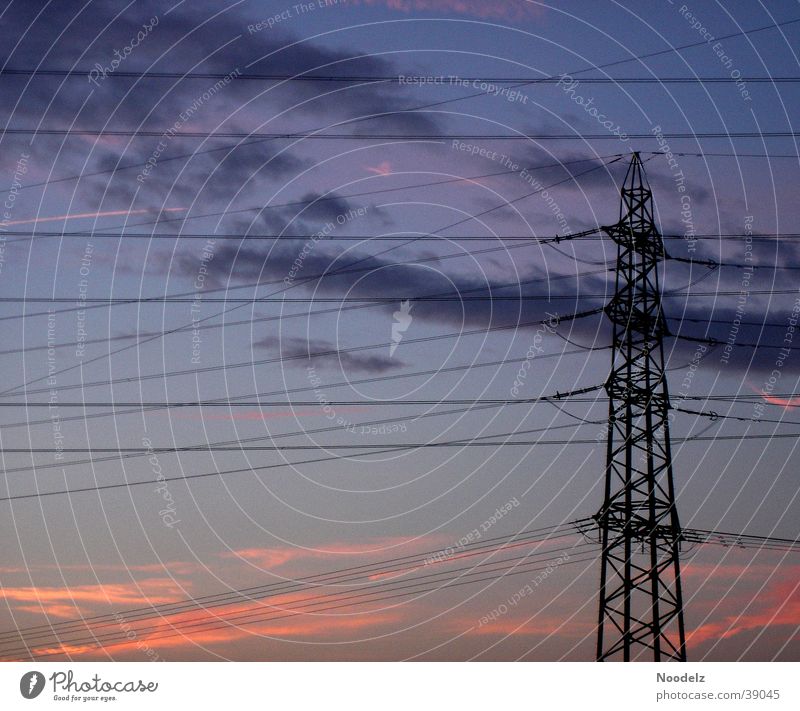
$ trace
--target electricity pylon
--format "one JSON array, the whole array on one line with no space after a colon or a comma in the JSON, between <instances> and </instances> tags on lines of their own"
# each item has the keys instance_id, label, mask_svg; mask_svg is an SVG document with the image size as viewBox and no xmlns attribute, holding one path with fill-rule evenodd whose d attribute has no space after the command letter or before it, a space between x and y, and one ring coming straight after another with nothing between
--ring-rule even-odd
<instances>
[{"instance_id":1,"label":"electricity pylon","mask_svg":"<svg viewBox=\"0 0 800 711\"><path fill-rule=\"evenodd\" d=\"M681 532L675 501L669 428L669 396L665 373L663 339L668 333L660 299L658 266L664 257L664 245L653 219L653 199L638 153L634 153L621 190L620 222L604 229L618 246L615 295L604 310L613 325L612 368L605 386L609 399L608 443L604 502L596 517L601 534L602 550L597 661L624 660L686 661L685 640L679 559Z\"/></svg>"}]
</instances>

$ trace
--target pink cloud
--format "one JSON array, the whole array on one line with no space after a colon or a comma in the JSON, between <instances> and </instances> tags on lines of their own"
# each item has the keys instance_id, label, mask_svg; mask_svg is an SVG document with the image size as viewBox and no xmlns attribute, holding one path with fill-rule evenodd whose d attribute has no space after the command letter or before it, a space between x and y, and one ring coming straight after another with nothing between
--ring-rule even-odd
<instances>
[{"instance_id":1,"label":"pink cloud","mask_svg":"<svg viewBox=\"0 0 800 711\"><path fill-rule=\"evenodd\" d=\"M782 398L764 395L764 400L770 404L782 406L786 409L797 407L800 407L800 397Z\"/></svg>"},{"instance_id":2,"label":"pink cloud","mask_svg":"<svg viewBox=\"0 0 800 711\"><path fill-rule=\"evenodd\" d=\"M753 392L761 396L766 403L774 405L782 406L786 409L797 407L800 407L800 397L781 398L779 397L769 395L758 388L753 383L749 382L747 384Z\"/></svg>"},{"instance_id":3,"label":"pink cloud","mask_svg":"<svg viewBox=\"0 0 800 711\"><path fill-rule=\"evenodd\" d=\"M384 161L376 166L367 166L365 167L367 171L375 174L381 176L386 176L392 174L392 169L391 165L389 161Z\"/></svg>"},{"instance_id":4,"label":"pink cloud","mask_svg":"<svg viewBox=\"0 0 800 711\"><path fill-rule=\"evenodd\" d=\"M315 417L321 417L326 415L321 409L307 411L297 410L278 411L274 410L264 411L236 411L232 413L213 414L209 413L193 414L180 414L180 418L205 421L218 420L230 421L234 420L257 421L286 418ZM337 413L348 414L369 412L369 407L354 406L337 408Z\"/></svg>"},{"instance_id":5,"label":"pink cloud","mask_svg":"<svg viewBox=\"0 0 800 711\"><path fill-rule=\"evenodd\" d=\"M3 223L6 226L11 226L62 221L76 219L96 219L104 217L117 216L126 216L144 214L151 214L154 212L149 209L137 209L133 210L119 210L68 214L57 216L53 216L21 219ZM187 208L165 208L160 211L165 213L183 211Z\"/></svg>"},{"instance_id":6,"label":"pink cloud","mask_svg":"<svg viewBox=\"0 0 800 711\"><path fill-rule=\"evenodd\" d=\"M395 549L402 546L405 552L410 554L419 549L432 548L437 545L437 537L427 536L409 543L409 539L401 537L391 537L376 539L363 543L347 543L343 542L326 544L325 549L315 550L300 548L278 547L258 547L234 550L221 555L225 558L234 558L247 560L264 569L269 569L281 566L291 562L303 560L328 560L333 556L361 556L379 553L388 549Z\"/></svg>"},{"instance_id":7,"label":"pink cloud","mask_svg":"<svg viewBox=\"0 0 800 711\"><path fill-rule=\"evenodd\" d=\"M556 614L548 616L538 615L519 618L510 616L498 618L482 625L477 624L475 619L463 619L453 625L453 629L459 631L469 629L468 634L486 636L544 636L555 635L572 638L584 636L596 628L593 622L581 622L573 620L565 624L563 615Z\"/></svg>"},{"instance_id":8,"label":"pink cloud","mask_svg":"<svg viewBox=\"0 0 800 711\"><path fill-rule=\"evenodd\" d=\"M386 624L399 622L403 617L403 611L396 609L373 612L365 610L363 606L342 608L327 614L310 614L299 611L293 613L285 607L293 603L301 603L309 593L306 591L290 595L272 596L269 601L255 604L249 601L219 610L194 610L158 618L151 617L130 624L136 636L130 640L109 641L101 647L104 653L139 651L146 646L155 650L224 644L253 635L260 635L292 639L312 637L323 640L335 639L337 634L375 628ZM238 615L256 612L256 608L268 618L271 614L281 619L266 619L257 623L238 626L236 620L218 629L187 629L185 634L173 634L181 628L173 625L200 623L221 624ZM41 654L100 655L102 650L92 645L55 645L51 643L33 650L33 655Z\"/></svg>"},{"instance_id":9,"label":"pink cloud","mask_svg":"<svg viewBox=\"0 0 800 711\"><path fill-rule=\"evenodd\" d=\"M773 580L756 600L742 595L726 597L714 614L715 620L704 623L687 633L687 644L697 644L711 640L727 639L745 631L777 626L800 627L800 583L798 583L798 567L792 566L782 572L783 579Z\"/></svg>"}]
</instances>

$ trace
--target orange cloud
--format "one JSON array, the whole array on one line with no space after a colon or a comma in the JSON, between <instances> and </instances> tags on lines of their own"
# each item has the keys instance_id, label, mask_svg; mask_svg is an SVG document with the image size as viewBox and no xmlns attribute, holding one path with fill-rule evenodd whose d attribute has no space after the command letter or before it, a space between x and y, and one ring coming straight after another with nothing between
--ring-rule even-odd
<instances>
[{"instance_id":1,"label":"orange cloud","mask_svg":"<svg viewBox=\"0 0 800 711\"><path fill-rule=\"evenodd\" d=\"M17 606L16 610L20 612L28 612L34 614L43 614L48 618L56 617L61 618L73 618L76 614L76 607L68 604L50 604L45 603L38 605L27 605Z\"/></svg>"},{"instance_id":2,"label":"orange cloud","mask_svg":"<svg viewBox=\"0 0 800 711\"><path fill-rule=\"evenodd\" d=\"M176 583L168 579L149 579L141 581L136 585L129 583L101 585L87 585L68 587L6 587L0 590L0 596L10 602L25 603L14 607L19 610L47 615L52 614L61 617L65 616L67 607L70 611L68 616L80 615L81 605L102 605L115 604L128 606L141 604L144 590L149 603L154 604L173 602L186 595Z\"/></svg>"},{"instance_id":3,"label":"orange cloud","mask_svg":"<svg viewBox=\"0 0 800 711\"><path fill-rule=\"evenodd\" d=\"M161 563L137 564L115 564L93 563L63 564L54 563L40 564L32 564L25 567L20 566L12 567L0 567L0 574L8 575L15 574L23 574L28 575L36 571L48 571L52 570L61 572L70 571L82 571L93 572L102 571L125 572L168 573L172 575L187 575L204 569L195 562L175 561L165 561Z\"/></svg>"}]
</instances>

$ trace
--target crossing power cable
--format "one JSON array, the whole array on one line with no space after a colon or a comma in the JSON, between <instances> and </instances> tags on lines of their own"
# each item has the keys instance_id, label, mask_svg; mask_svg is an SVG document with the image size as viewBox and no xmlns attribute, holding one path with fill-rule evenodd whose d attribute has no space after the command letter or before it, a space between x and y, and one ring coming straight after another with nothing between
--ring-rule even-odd
<instances>
[{"instance_id":1,"label":"crossing power cable","mask_svg":"<svg viewBox=\"0 0 800 711\"><path fill-rule=\"evenodd\" d=\"M125 610L119 613L127 621L135 621L140 618L150 619L154 615L174 614L199 608L206 609L212 605L234 601L254 601L260 595L283 594L288 591L335 585L343 585L372 576L403 572L416 566L441 560L449 561L456 557L468 557L507 549L509 545L530 544L581 533L594 522L587 518L561 524L522 530L513 534L497 536L455 546L451 553L449 548L441 548L328 571L298 578L190 598L180 601L156 604ZM91 623L98 626L116 621L116 615L112 613L31 626L0 632L0 645L21 634L26 636L56 630L61 631Z\"/></svg>"},{"instance_id":2,"label":"crossing power cable","mask_svg":"<svg viewBox=\"0 0 800 711\"><path fill-rule=\"evenodd\" d=\"M2 233L8 236L27 236L35 239L58 238L100 238L132 240L178 240L182 241L201 240L232 240L245 242L264 241L307 241L313 239L313 234L267 234L255 232L230 233L218 232L177 232L171 233L149 232L130 232L123 230L114 233L98 230L53 231L29 229L25 230L9 230ZM519 241L548 242L554 239L548 236L540 238L534 235L461 235L444 238L436 235L417 235L417 241L449 242L472 241L507 242ZM794 240L800 237L800 233L699 233L691 235L690 240L738 241L745 238L757 240ZM395 233L375 235L355 235L337 234L326 237L324 242L358 242L403 241L412 233ZM555 239L556 242L565 240L582 241L601 241L609 239L601 234L580 233L575 235L568 233ZM683 234L661 234L662 239L687 241L687 236ZM509 173L503 172L469 178L458 178L448 182L472 180ZM411 185L390 190L412 189L423 185ZM593 159L586 158L575 162L586 162Z\"/></svg>"},{"instance_id":3,"label":"crossing power cable","mask_svg":"<svg viewBox=\"0 0 800 711\"><path fill-rule=\"evenodd\" d=\"M118 71L106 74L106 78L143 80L147 79L212 80L229 79L233 81L302 82L345 83L399 85L408 87L423 86L441 86L464 87L463 83L526 84L558 84L565 80L561 77L510 77L506 76L414 75L401 74L383 75L349 75L300 73L296 74L250 73L227 74L206 72L124 71ZM583 77L580 82L587 84L651 84L754 83L800 83L800 76L743 76L736 79L724 76L688 76L684 77ZM37 78L54 77L89 80L97 69L32 68L2 67L0 71L0 76L25 76Z\"/></svg>"},{"instance_id":4,"label":"crossing power cable","mask_svg":"<svg viewBox=\"0 0 800 711\"><path fill-rule=\"evenodd\" d=\"M170 477L164 477L160 482L184 482L204 478L214 478L233 474L252 473L259 471L341 460L339 455L291 462L284 462L233 469ZM50 491L39 491L35 493L12 495L0 497L0 502L41 499L54 496L72 496L77 494L118 489L127 489L143 485L152 485L152 479L140 481L131 481L109 484ZM772 433L770 434L723 435L708 436L702 435L670 438L673 443L717 442L751 440L768 440L791 439L796 440L800 437L800 433ZM566 440L538 440L530 446L565 446L582 445L597 446L602 443L595 439L585 439L573 438ZM351 453L345 458L349 460L371 455L391 454L406 450L401 447L388 445L385 449Z\"/></svg>"},{"instance_id":5,"label":"crossing power cable","mask_svg":"<svg viewBox=\"0 0 800 711\"><path fill-rule=\"evenodd\" d=\"M196 291L176 293L171 295L136 298L124 298L120 302L80 305L69 308L18 314L0 317L0 321L16 320L56 314L72 313L112 307L116 305L154 303L158 304L160 299L182 299L198 293ZM398 267L470 257L474 255L501 252L524 248L531 245L522 243L468 251L462 251L436 256L415 258L411 260L394 262L384 266L391 267ZM488 284L479 287L463 290L462 293L471 293L482 290L486 291L517 288L518 286L543 280L550 281L596 275L609 272L609 267L580 273L538 277L517 282L496 285ZM225 293L245 289L251 289L274 285L285 284L284 278L245 284L211 288L204 291L203 295L213 293ZM333 276L338 276L369 272L374 266L337 269L336 274L324 272L304 277L304 284ZM224 311L197 322L180 327L179 330L193 329L217 316L225 315L230 311ZM247 302L256 303L288 290L288 288L259 297L255 296ZM231 299L217 299L217 303L229 303ZM453 294L452 290L440 294ZM209 301L206 297L200 301Z\"/></svg>"},{"instance_id":6,"label":"crossing power cable","mask_svg":"<svg viewBox=\"0 0 800 711\"><path fill-rule=\"evenodd\" d=\"M95 615L81 618L31 626L0 632L0 644L6 644L19 638L32 639L48 633L71 632L89 625L96 629L118 623L120 618L129 623L199 610L241 602L250 602L265 596L295 592L301 589L330 586L344 586L366 578L413 570L418 567L435 564L507 550L511 548L554 540L577 534L587 535L597 530L594 518L584 518L561 524L519 531L515 533L355 566L273 583L125 610L117 613ZM769 546L788 552L800 551L800 539L793 539L738 533L722 532L708 529L682 528L683 537L688 541L728 546L762 549Z\"/></svg>"},{"instance_id":7,"label":"crossing power cable","mask_svg":"<svg viewBox=\"0 0 800 711\"><path fill-rule=\"evenodd\" d=\"M523 171L530 172L554 168L561 168L586 162L603 161L624 155L621 154L602 155L527 167L522 167L517 170L508 169L471 176L459 176L430 181L420 182L397 187L390 187L350 193L343 195L320 196L312 200L295 200L261 206L228 211L223 214L262 210L282 209L289 207L298 207L338 200L370 196L413 189L426 188L449 184L474 181L493 177L517 174ZM83 236L87 231L49 232L41 233L35 230L9 231L6 235L55 236ZM167 220L155 220L123 225L117 228L126 232L129 226L158 225ZM221 213L188 216L182 219L197 219L217 216ZM46 183L25 184L20 189L35 187ZM86 176L92 176L109 172L108 170L94 173L87 173ZM11 243L24 240L6 240ZM427 240L434 236L426 236ZM143 164L129 167L139 167Z\"/></svg>"},{"instance_id":8,"label":"crossing power cable","mask_svg":"<svg viewBox=\"0 0 800 711\"><path fill-rule=\"evenodd\" d=\"M497 360L402 373L388 374L374 377L325 383L325 389L328 390L394 380L446 374L476 369L523 363L530 359L526 357L508 358ZM213 407L218 407L225 403L235 406L240 402L255 398L278 396L286 397L292 394L315 390L314 384L298 387L259 393L254 393L211 399L202 401ZM157 407L147 408L136 407L131 409L107 412L88 413L58 418L63 422L149 412L169 408L170 404L166 402ZM20 427L27 427L52 423L51 418L39 420L32 420L2 424L4 430ZM585 347L580 349L541 354L537 354L536 361L585 353ZM79 388L83 386L78 384L70 387ZM200 408L201 401L197 401Z\"/></svg>"},{"instance_id":9,"label":"crossing power cable","mask_svg":"<svg viewBox=\"0 0 800 711\"><path fill-rule=\"evenodd\" d=\"M461 225L472 220L526 199L543 191L603 168L621 159L615 158L607 162L599 164L551 184L536 189L511 200L507 200L457 221L444 226L429 234L435 234L440 233ZM35 378L0 392L0 396L15 392L53 376L57 376L108 358L114 355L138 346L138 343L122 347L101 356L94 357L76 365L66 367L42 377ZM398 248L413 243L415 239L411 239L377 253L363 258L348 266L348 270L362 262L374 259ZM178 328L204 323L218 317L233 312L244 305L239 305L193 321ZM298 280L268 295L272 296L312 282L317 280L313 277ZM325 277L335 276L344 272L344 267L340 270L333 270L326 273ZM171 333L168 331L146 340L145 342L158 340Z\"/></svg>"},{"instance_id":10,"label":"crossing power cable","mask_svg":"<svg viewBox=\"0 0 800 711\"><path fill-rule=\"evenodd\" d=\"M189 620L165 634L158 634L148 637L148 642L184 635L187 629L202 632L267 622L300 614L318 614L362 604L383 602L412 595L423 595L443 589L480 582L493 582L502 577L545 570L552 565L543 565L542 558L560 566L594 561L598 557L594 553L564 560L563 556L576 548L553 551L549 558L534 554L519 556L503 561L479 563L448 572L430 573L403 580L388 581L343 592L336 592L306 597L285 605L273 606L262 605L257 608L227 617L201 621ZM85 640L84 644L100 644L125 638L118 632ZM48 656L65 652L49 649L36 656ZM578 548L579 553L584 553L591 544L581 544ZM77 640L65 640L66 644L76 645ZM15 650L3 654L18 653L23 650Z\"/></svg>"},{"instance_id":11,"label":"crossing power cable","mask_svg":"<svg viewBox=\"0 0 800 711\"><path fill-rule=\"evenodd\" d=\"M467 407L444 410L435 410L416 414L411 417L393 417L353 423L353 427L369 427L402 423L412 423L430 418L447 417L454 415L469 414L489 409L496 409L503 406L499 404L481 404ZM123 454L114 456L96 457L80 460L73 460L65 462L54 462L32 466L5 468L2 473L6 475L54 468L65 468L71 466L81 466L111 461L121 461L139 457L148 456L148 452ZM248 437L229 441L223 444L234 442L248 443L267 439L276 440L292 437L307 436L335 432L341 433L342 427L338 425L285 432L261 436ZM604 421L598 420L593 423L588 420L584 420L584 424L600 424ZM551 426L551 429L560 429L568 426ZM545 402L554 403L554 399Z\"/></svg>"},{"instance_id":12,"label":"crossing power cable","mask_svg":"<svg viewBox=\"0 0 800 711\"><path fill-rule=\"evenodd\" d=\"M565 73L551 75L513 85L509 88L527 86L568 76L584 75L596 71L669 54L680 53L686 50L708 45L706 40L700 41L654 51L575 69ZM488 92L478 91L458 97L385 113L358 117L332 126L357 123L402 113L413 113L474 98L486 97ZM729 33L718 38L719 41L750 35L794 24L800 22L800 17L788 20ZM161 163L193 157L200 154L232 149L242 146L248 146L263 142L264 139L209 149L192 153L159 159ZM22 189L38 187L52 183L80 179L84 174L79 174L22 186ZM142 167L146 163L137 163L92 173L94 175ZM750 154L746 157L765 157L769 158L784 157L798 159L796 155ZM746 154L718 154L733 157L745 157ZM698 154L687 152L679 155L692 156ZM323 127L318 130L324 130L328 127Z\"/></svg>"},{"instance_id":13,"label":"crossing power cable","mask_svg":"<svg viewBox=\"0 0 800 711\"><path fill-rule=\"evenodd\" d=\"M133 449L124 453L117 451L118 456L97 457L81 460L59 461L31 466L2 469L5 475L15 473L53 468L65 469L67 467L126 459L160 453L155 449L147 447ZM215 442L204 445L213 448L232 448L231 451L241 451L241 445L268 440L272 441L289 437L306 436L330 432L341 432L341 426L336 425L320 428L308 429ZM506 406L508 401L503 400L472 401L464 408L442 411L430 411L412 417L410 421L457 414L461 414ZM527 404L532 406L544 402L554 402L571 398L578 398L584 394L599 390L602 386L591 386L568 392L528 399ZM575 427L570 424L527 430L520 430L504 435L490 435L475 439L489 439L496 436L513 436L519 434L527 434ZM369 426L408 421L408 417L384 418L373 422L356 423L356 426ZM590 422L587 419L586 424L601 424L602 421ZM437 401L437 404L453 404L446 401ZM321 445L310 449L328 449ZM12 449L6 448L2 452L10 453Z\"/></svg>"},{"instance_id":14,"label":"crossing power cable","mask_svg":"<svg viewBox=\"0 0 800 711\"><path fill-rule=\"evenodd\" d=\"M452 580L462 581L491 568L494 575L505 575L529 564L524 562L548 557L562 565L569 554L579 550L580 562L591 562L597 557L584 555L589 543L497 560L485 561L452 570L400 579L404 572L412 573L431 564L438 565L480 555L488 555L528 545L538 544L580 533L584 535L596 526L591 519L581 519L570 523L466 545L451 553L439 550L317 575L296 581L287 581L140 608L110 615L102 615L7 631L0 635L0 644L15 645L1 650L3 655L35 652L43 646L44 656L69 652L67 645L113 645L116 640L126 640L120 632L97 635L98 630L119 625L120 620L131 626L154 620L167 621L169 635L161 635L162 626L136 627L137 635L148 632L156 633L148 641L185 633L188 629L207 632L210 625L236 626L273 620L276 615L295 614L305 611L316 613L364 602L384 601L384 592L406 591L410 594L422 593L420 585L426 586L425 593L439 589ZM688 542L787 552L800 552L800 540L698 529L683 529L683 538ZM349 586L345 590L310 596L273 605L259 605L233 610L229 616L221 617L215 613L211 619L173 619L189 614L293 594L312 587ZM400 574L390 580L359 586L358 580L381 578L395 573ZM318 606L334 601L339 607L322 609ZM52 638L61 648L53 651L53 643L44 646Z\"/></svg>"},{"instance_id":15,"label":"crossing power cable","mask_svg":"<svg viewBox=\"0 0 800 711\"><path fill-rule=\"evenodd\" d=\"M168 378L249 367L300 360L312 360L316 358L335 357L341 354L386 348L393 344L383 342L371 344L304 353L209 366L118 378L86 382L78 386L56 386L52 388L26 389L27 394L46 392L62 389L85 388ZM441 340L525 328L550 322L550 318L475 329L403 340L399 345L404 346ZM560 321L574 320L603 313L604 309L600 307L560 317ZM682 340L716 345L720 343L718 339L677 334L668 335ZM743 348L782 349L783 345L763 343L735 342L734 346ZM1 392L0 397L9 397L25 386L20 386ZM28 382L34 383L49 376L44 376ZM114 402L109 402L104 406L114 406ZM84 406L83 402L73 406ZM685 296L695 296L695 294L685 294ZM65 402L59 406L68 406Z\"/></svg>"},{"instance_id":16,"label":"crossing power cable","mask_svg":"<svg viewBox=\"0 0 800 711\"><path fill-rule=\"evenodd\" d=\"M302 132L231 132L186 131L173 133L173 139L245 139L258 138L267 140L390 141L482 141L619 140L613 133L567 133L563 134L543 133L486 134L454 133L407 134L401 133L361 133L357 134ZM0 138L9 135L53 136L70 137L98 137L163 138L164 130L130 129L62 129L38 128L0 128ZM800 131L730 131L726 132L696 131L692 132L666 132L660 135L668 140L726 139L794 139L800 137ZM626 133L629 139L655 139L653 132L643 133Z\"/></svg>"},{"instance_id":17,"label":"crossing power cable","mask_svg":"<svg viewBox=\"0 0 800 711\"><path fill-rule=\"evenodd\" d=\"M318 351L239 362L170 371L102 380L83 382L80 387L84 388L115 384L138 382L205 373L279 363L327 357L334 357L341 354L388 348L392 345L389 341L379 343ZM399 346L406 347L410 345L496 332L506 331L549 323L550 318L535 320L482 328L470 329L430 336L403 339ZM36 378L23 385L0 392L0 398L12 396L24 387L26 394L53 390L57 392L59 388L71 388L75 386L55 386L34 391L25 386L49 377ZM603 313L603 308L596 308L559 317L561 321L569 321Z\"/></svg>"},{"instance_id":18,"label":"crossing power cable","mask_svg":"<svg viewBox=\"0 0 800 711\"><path fill-rule=\"evenodd\" d=\"M184 327L173 333L183 333L251 325L258 323L289 320L297 318L308 318L374 308L382 305L382 303L369 303L296 312L267 316L256 316L246 319L199 325L195 327ZM488 284L467 289L460 289L456 292L450 290L429 296L443 296L455 293L470 294L477 292L515 290L519 291L522 287L543 281L549 284L558 281L582 278L610 273L610 269L605 268L572 274L546 275L512 282ZM147 338L164 332L145 331L128 334L121 334L104 338L86 339L79 343L85 346L118 341ZM76 342L62 342L0 350L0 356L56 348L54 349L80 345ZM411 301L415 297L408 297ZM27 318L33 314L26 314ZM407 300L405 296L402 300Z\"/></svg>"}]
</instances>

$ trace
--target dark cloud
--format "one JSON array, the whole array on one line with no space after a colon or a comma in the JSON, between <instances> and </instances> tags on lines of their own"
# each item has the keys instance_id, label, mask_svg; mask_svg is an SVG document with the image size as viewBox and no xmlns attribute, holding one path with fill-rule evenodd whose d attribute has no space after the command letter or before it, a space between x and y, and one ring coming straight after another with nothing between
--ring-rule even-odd
<instances>
[{"instance_id":1,"label":"dark cloud","mask_svg":"<svg viewBox=\"0 0 800 711\"><path fill-rule=\"evenodd\" d=\"M221 242L215 249L207 284L215 287L241 283L280 281L289 276L293 282L330 270L346 269L369 256L359 253L337 260L338 250L322 239L313 241L311 235L330 235L357 220L376 217L386 219L383 211L373 206L363 206L335 193L308 192L292 205L268 207L258 210L251 221L239 220L232 222L235 233L245 235L243 242ZM193 278L197 268L197 256L194 252L182 251L176 255L172 276ZM308 235L310 241L294 240L248 243L246 235L262 232L274 235Z\"/></svg>"},{"instance_id":2,"label":"dark cloud","mask_svg":"<svg viewBox=\"0 0 800 711\"><path fill-rule=\"evenodd\" d=\"M286 363L305 368L310 364L321 367L336 367L346 371L354 371L371 374L380 374L404 368L407 364L398 358L385 354L344 352L328 341L317 339L307 340L293 337L280 339L270 336L255 342L256 346L278 353L280 357L290 359Z\"/></svg>"},{"instance_id":3,"label":"dark cloud","mask_svg":"<svg viewBox=\"0 0 800 711\"><path fill-rule=\"evenodd\" d=\"M583 345L604 347L610 343L610 327L606 317L595 316L571 321L570 314L604 306L613 295L612 273L597 267L582 267L572 272L543 273L538 267L523 268L515 278L510 267L519 254L498 252L500 264L493 277L467 273L457 262L419 259L416 263L402 264L403 255L376 257L365 250L351 252L345 257L329 244L318 242L302 261L302 267L291 281L291 291L280 281L290 274L301 247L280 244L270 251L259 247L222 250L215 265L232 283L275 281L274 293L300 293L332 296L380 296L399 301L417 296L461 296L463 300L414 303L414 319L432 324L445 324L453 329L514 326L544 320L555 314L562 320L558 333ZM794 300L788 295L772 306L757 295L750 296L742 312L738 311L735 295L714 300L700 294L716 291L735 291L742 286L740 270L724 270L715 283L700 279L686 289L686 296L664 298L664 307L674 339L667 346L676 362L690 362L700 339L718 343L713 350L721 352L729 338L733 343L724 367L735 370L770 371L775 365L775 359L789 325L786 321ZM669 265L666 289L673 291L690 283L688 265ZM782 368L800 371L800 359L788 359ZM395 303L374 307L391 318ZM303 284L303 280L325 273L330 276ZM761 282L755 277L748 288L758 290ZM775 271L765 268L762 279L770 279ZM779 327L759 327L764 322L779 323ZM741 325L738 321L755 321L755 326ZM748 346L759 342L758 350ZM538 298L546 294L550 300Z\"/></svg>"},{"instance_id":4,"label":"dark cloud","mask_svg":"<svg viewBox=\"0 0 800 711\"><path fill-rule=\"evenodd\" d=\"M150 17L159 13L159 24L120 69L131 70L229 72L235 70L280 74L316 71L334 75L397 74L395 66L385 58L361 56L350 47L333 48L277 31L249 33L247 25L257 20L257 9L220 9L218 2L185 3L165 17L160 2L92 4L83 11L72 3L16 2L2 18L8 66L84 67L108 63ZM395 254L376 257L369 247L343 253L339 245L318 241L297 264L303 242L241 244L219 243L210 267L209 286L276 281L291 277L291 284L331 271L346 271L320 282L320 294L376 295L402 299L417 295L452 291L469 296L514 295L527 298L547 291L554 302L527 300L418 303L414 318L454 326L508 325L540 319L557 304L560 314L603 304L610 296L604 276L560 278L567 272L569 254L558 256L555 281L516 254L486 256L490 276L472 275L459 260L397 265ZM282 153L276 141L180 160L159 162L144 182L136 180L136 169L81 180L80 209L138 208L162 205L194 205L191 214L257 206L279 186L311 164L300 146ZM303 130L378 113L389 117L365 124L375 131L430 132L440 129L430 114L405 111L421 100L396 86L363 87L315 82L293 82L282 86L235 80L220 90L186 125L187 130L206 130L221 126L226 130ZM10 125L91 126L166 128L213 83L207 80L175 82L171 80L140 82L110 78L93 87L85 80L38 79L26 87L27 78L9 80L5 119L14 107ZM578 150L528 145L516 148L512 160L536 172L530 190L564 181L556 191L573 199L562 207L573 231L583 226L572 220L577 192L585 203L600 190L616 196L628 165L625 159L606 167L600 157L572 163L586 155ZM308 205L255 210L251 221L237 216L225 222L245 234L257 232L311 234L361 206L347 198L302 185L285 200L307 200ZM119 164L142 163L151 156L158 139L111 142L72 137L63 144L51 174L55 176L115 169ZM674 215L675 180L658 157L647 164L648 177L665 215ZM194 278L198 267L197 255L178 249L171 276ZM210 144L172 138L164 157L210 148ZM710 190L689 176L687 190L698 209L714 199ZM590 262L607 258L607 247L582 243L580 258ZM544 114L527 129L531 132L555 130L559 119ZM684 313L701 318L709 312L702 299L691 300ZM524 214L548 215L543 204L519 203ZM506 186L514 186L511 200L524 192L519 175L508 175ZM609 223L616 219L616 200L602 204ZM498 203L482 194L470 202L492 208ZM609 152L627 152L629 144L607 141ZM491 217L506 225L512 210L497 210ZM718 283L736 288L737 276L726 273ZM664 231L683 232L680 222L671 217ZM61 139L42 137L36 146L58 146ZM601 294L599 299L569 299L575 293ZM234 204L228 204L232 194L246 184L247 189ZM369 219L386 219L386 214L370 207ZM787 275L778 273L773 286L789 283ZM757 352L756 362L767 367L771 359ZM573 113L565 118L570 125L583 119ZM562 166L544 167L556 161L550 149L561 158ZM513 288L505 285L518 277L524 283ZM67 196L75 186L64 182L62 189ZM594 336L596 323L582 334Z\"/></svg>"},{"instance_id":5,"label":"dark cloud","mask_svg":"<svg viewBox=\"0 0 800 711\"><path fill-rule=\"evenodd\" d=\"M159 22L141 44L120 63L119 71L196 71L226 74L236 70L249 73L298 74L316 71L338 76L397 73L390 62L378 57L362 56L350 49L333 49L277 31L249 33L246 28L256 10L229 9L221 12L217 3L186 3L165 17L161 3L95 3L83 10L72 3L15 3L3 16L3 27L14 52L1 58L9 66L91 69L96 63L107 67L151 17L159 16ZM185 121L180 130L275 131L316 129L332 123L381 115L369 128L379 131L409 133L437 131L438 123L432 116L406 110L416 102L403 91L390 87L310 82L266 83L235 80L222 87ZM13 107L12 125L63 128L67 126L166 130L215 84L215 80L134 80L111 76L93 86L87 79L38 78L28 83L27 78L4 79L6 118ZM123 163L145 161L157 146L158 137L136 139L116 149L103 146L85 163L93 139L68 139L60 150L57 173L78 173L113 168L115 150ZM260 150L252 148L222 170L224 180L230 179L238 186L257 166ZM270 177L280 177L287 168L275 160ZM185 152L173 138L165 155ZM161 169L163 175L150 183L160 188L171 174ZM39 137L40 143L60 144L61 137ZM41 17L35 18L34 8L44 10ZM347 124L336 130L349 131Z\"/></svg>"}]
</instances>

